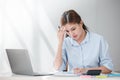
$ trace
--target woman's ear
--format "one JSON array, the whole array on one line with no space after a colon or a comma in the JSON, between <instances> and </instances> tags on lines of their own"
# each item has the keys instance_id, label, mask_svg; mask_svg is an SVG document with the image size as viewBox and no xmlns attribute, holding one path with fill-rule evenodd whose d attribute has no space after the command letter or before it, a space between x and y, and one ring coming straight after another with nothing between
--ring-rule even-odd
<instances>
[{"instance_id":1,"label":"woman's ear","mask_svg":"<svg viewBox=\"0 0 120 80\"><path fill-rule=\"evenodd\" d=\"M83 21L81 20L79 24L81 26L83 26Z\"/></svg>"},{"instance_id":2,"label":"woman's ear","mask_svg":"<svg viewBox=\"0 0 120 80\"><path fill-rule=\"evenodd\" d=\"M80 24L84 25L83 24L83 21L81 19Z\"/></svg>"}]
</instances>

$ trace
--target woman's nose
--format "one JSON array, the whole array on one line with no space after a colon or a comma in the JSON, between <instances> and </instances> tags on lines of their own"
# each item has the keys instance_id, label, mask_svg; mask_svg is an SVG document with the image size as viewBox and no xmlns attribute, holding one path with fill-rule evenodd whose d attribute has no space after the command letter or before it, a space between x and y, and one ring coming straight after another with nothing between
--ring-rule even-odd
<instances>
[{"instance_id":1,"label":"woman's nose","mask_svg":"<svg viewBox=\"0 0 120 80\"><path fill-rule=\"evenodd\" d=\"M75 32L71 31L71 35L74 35L74 33Z\"/></svg>"}]
</instances>

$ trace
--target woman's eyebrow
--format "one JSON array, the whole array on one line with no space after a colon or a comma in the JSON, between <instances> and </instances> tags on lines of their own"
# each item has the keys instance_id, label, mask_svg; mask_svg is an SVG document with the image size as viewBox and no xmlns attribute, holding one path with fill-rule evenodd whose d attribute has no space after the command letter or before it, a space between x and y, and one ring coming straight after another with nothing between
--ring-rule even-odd
<instances>
[{"instance_id":1,"label":"woman's eyebrow","mask_svg":"<svg viewBox=\"0 0 120 80\"><path fill-rule=\"evenodd\" d=\"M74 29L75 27L74 25L70 30Z\"/></svg>"},{"instance_id":2,"label":"woman's eyebrow","mask_svg":"<svg viewBox=\"0 0 120 80\"><path fill-rule=\"evenodd\" d=\"M68 32L74 28L76 27L74 26L72 26L69 30L65 30Z\"/></svg>"}]
</instances>

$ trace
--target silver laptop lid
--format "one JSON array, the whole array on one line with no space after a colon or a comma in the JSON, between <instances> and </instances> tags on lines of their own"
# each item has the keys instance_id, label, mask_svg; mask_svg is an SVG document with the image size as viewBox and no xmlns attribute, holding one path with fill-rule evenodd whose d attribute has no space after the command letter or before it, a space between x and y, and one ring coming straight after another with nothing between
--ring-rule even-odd
<instances>
[{"instance_id":1,"label":"silver laptop lid","mask_svg":"<svg viewBox=\"0 0 120 80\"><path fill-rule=\"evenodd\" d=\"M8 57L11 68L13 73L17 74L28 75L33 75L33 71L32 66L29 55L28 56L28 51L25 49L6 49L6 50Z\"/></svg>"}]
</instances>

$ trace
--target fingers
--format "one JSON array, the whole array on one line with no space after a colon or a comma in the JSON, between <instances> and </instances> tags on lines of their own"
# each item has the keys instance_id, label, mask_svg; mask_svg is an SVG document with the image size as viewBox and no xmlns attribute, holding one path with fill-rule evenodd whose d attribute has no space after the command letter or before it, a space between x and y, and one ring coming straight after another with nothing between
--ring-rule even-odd
<instances>
[{"instance_id":1,"label":"fingers","mask_svg":"<svg viewBox=\"0 0 120 80\"><path fill-rule=\"evenodd\" d=\"M74 71L75 74L81 74L85 72L87 70L84 68L75 68Z\"/></svg>"},{"instance_id":2,"label":"fingers","mask_svg":"<svg viewBox=\"0 0 120 80\"><path fill-rule=\"evenodd\" d=\"M65 31L65 27L63 25L62 27L58 26L59 30L58 28L58 31L63 31L64 32Z\"/></svg>"},{"instance_id":3,"label":"fingers","mask_svg":"<svg viewBox=\"0 0 120 80\"><path fill-rule=\"evenodd\" d=\"M79 68L75 68L74 71L75 74L81 73L80 72Z\"/></svg>"},{"instance_id":4,"label":"fingers","mask_svg":"<svg viewBox=\"0 0 120 80\"><path fill-rule=\"evenodd\" d=\"M64 28L63 26L59 28L58 26L59 29L57 34L58 38L58 39L61 43L64 39L65 31L65 27Z\"/></svg>"}]
</instances>

